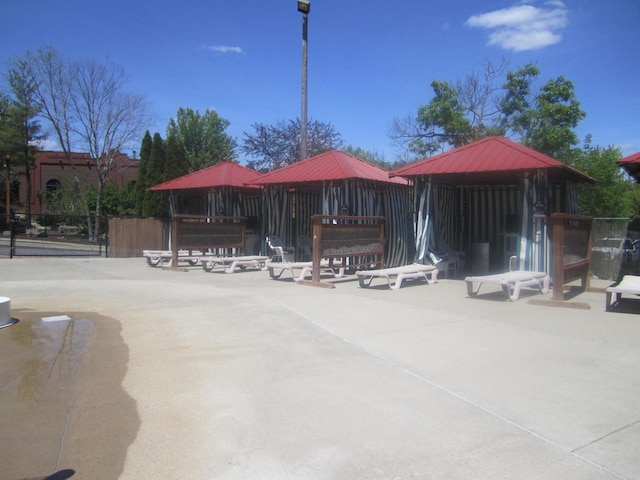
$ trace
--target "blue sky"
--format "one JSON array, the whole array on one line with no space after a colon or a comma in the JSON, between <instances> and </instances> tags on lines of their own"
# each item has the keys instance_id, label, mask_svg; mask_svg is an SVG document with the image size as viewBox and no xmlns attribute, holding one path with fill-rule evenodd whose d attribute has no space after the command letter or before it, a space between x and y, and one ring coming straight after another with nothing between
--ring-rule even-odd
<instances>
[{"instance_id":1,"label":"blue sky","mask_svg":"<svg viewBox=\"0 0 640 480\"><path fill-rule=\"evenodd\" d=\"M470 1L378 0L311 0L309 23L308 117L333 124L346 144L383 153L388 161L394 160L396 150L387 136L392 119L412 114L432 98L430 84L433 79L455 82L473 71L482 71L483 62L507 60L512 71L534 61L541 70L541 84L560 75L574 82L576 95L587 115L576 130L581 138L592 133L593 145L620 147L625 155L640 151L640 53L640 2L633 0ZM232 123L226 132L239 140L256 122L270 124L300 116L302 18L295 0L192 0L78 1L3 0L0 6L0 60L51 44L66 57L108 59L124 67L130 78L128 89L149 99L154 119L149 129L164 136L167 124L181 106L204 112L209 107Z\"/></svg>"}]
</instances>

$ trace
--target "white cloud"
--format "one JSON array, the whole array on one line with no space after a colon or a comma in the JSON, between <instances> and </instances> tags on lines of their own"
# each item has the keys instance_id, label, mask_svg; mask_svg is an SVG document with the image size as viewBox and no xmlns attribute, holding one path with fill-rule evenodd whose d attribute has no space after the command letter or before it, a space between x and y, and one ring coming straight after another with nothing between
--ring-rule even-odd
<instances>
[{"instance_id":1,"label":"white cloud","mask_svg":"<svg viewBox=\"0 0 640 480\"><path fill-rule=\"evenodd\" d=\"M496 45L508 50L517 51L534 50L558 43L561 39L561 30L568 25L568 11L564 3L559 0L552 0L547 2L541 7L526 4L498 10L486 13L473 15L466 21L466 25L490 30L489 39L489 45Z\"/></svg>"},{"instance_id":2,"label":"white cloud","mask_svg":"<svg viewBox=\"0 0 640 480\"><path fill-rule=\"evenodd\" d=\"M242 54L246 52L240 47L235 46L213 45L208 46L204 46L205 49L218 53L225 54L230 54L228 53L237 54Z\"/></svg>"},{"instance_id":3,"label":"white cloud","mask_svg":"<svg viewBox=\"0 0 640 480\"><path fill-rule=\"evenodd\" d=\"M31 145L35 145L39 150L55 150L53 151L61 150L57 141L45 139L44 139L33 142L29 144Z\"/></svg>"}]
</instances>

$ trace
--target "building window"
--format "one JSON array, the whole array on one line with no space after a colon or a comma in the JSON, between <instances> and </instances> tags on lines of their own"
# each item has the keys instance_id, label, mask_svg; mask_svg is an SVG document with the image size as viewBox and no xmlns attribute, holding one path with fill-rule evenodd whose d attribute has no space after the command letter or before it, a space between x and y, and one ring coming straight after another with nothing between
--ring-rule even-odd
<instances>
[{"instance_id":1,"label":"building window","mask_svg":"<svg viewBox=\"0 0 640 480\"><path fill-rule=\"evenodd\" d=\"M51 197L61 186L61 182L56 179L52 179L46 182L46 193L48 197Z\"/></svg>"},{"instance_id":2,"label":"building window","mask_svg":"<svg viewBox=\"0 0 640 480\"><path fill-rule=\"evenodd\" d=\"M18 200L20 197L20 182L14 179L11 183L11 192L10 192L12 199Z\"/></svg>"}]
</instances>

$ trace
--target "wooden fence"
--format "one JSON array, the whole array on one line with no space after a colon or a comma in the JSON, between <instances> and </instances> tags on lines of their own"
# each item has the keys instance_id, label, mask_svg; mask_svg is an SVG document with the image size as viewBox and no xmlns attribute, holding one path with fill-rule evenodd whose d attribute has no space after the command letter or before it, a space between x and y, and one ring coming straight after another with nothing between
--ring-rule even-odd
<instances>
[{"instance_id":1,"label":"wooden fence","mask_svg":"<svg viewBox=\"0 0 640 480\"><path fill-rule=\"evenodd\" d=\"M108 221L109 231L109 244L108 251L110 257L121 258L138 257L142 256L142 250L168 250L168 227L166 223L157 218L110 217Z\"/></svg>"}]
</instances>

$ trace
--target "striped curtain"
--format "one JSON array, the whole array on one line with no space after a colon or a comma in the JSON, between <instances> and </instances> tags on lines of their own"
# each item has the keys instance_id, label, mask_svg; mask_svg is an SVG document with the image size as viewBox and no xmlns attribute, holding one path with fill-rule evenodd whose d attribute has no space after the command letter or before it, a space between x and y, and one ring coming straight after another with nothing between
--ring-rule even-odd
<instances>
[{"instance_id":1,"label":"striped curtain","mask_svg":"<svg viewBox=\"0 0 640 480\"><path fill-rule=\"evenodd\" d=\"M260 218L262 214L262 199L260 195L246 194L237 190L219 189L209 191L206 215L213 216L217 215L219 211L223 211L225 216L239 216Z\"/></svg>"},{"instance_id":2,"label":"striped curtain","mask_svg":"<svg viewBox=\"0 0 640 480\"><path fill-rule=\"evenodd\" d=\"M332 181L328 184L324 181L322 192L322 215L338 215L340 208L340 203L339 192L334 187Z\"/></svg>"},{"instance_id":3,"label":"striped curtain","mask_svg":"<svg viewBox=\"0 0 640 480\"><path fill-rule=\"evenodd\" d=\"M463 242L463 251L474 253L474 244L488 243L490 248L490 269L502 271L508 268L508 257L518 251L519 247L510 244L520 236L520 226L522 207L522 185L472 185L461 187L464 192L463 201L466 205L464 212L465 220L463 226L464 231Z\"/></svg>"},{"instance_id":4,"label":"striped curtain","mask_svg":"<svg viewBox=\"0 0 640 480\"><path fill-rule=\"evenodd\" d=\"M357 180L355 181L346 181L335 184L332 182L323 186L323 199L322 203L324 215L340 215L342 206L346 206L348 215L363 216L382 216L382 208L377 198L375 186Z\"/></svg>"},{"instance_id":5,"label":"striped curtain","mask_svg":"<svg viewBox=\"0 0 640 480\"><path fill-rule=\"evenodd\" d=\"M416 217L415 226L415 254L414 261L422 263L426 262L431 243L432 217L432 211L433 206L432 195L432 183L431 178L418 178L415 182L414 191L415 213Z\"/></svg>"},{"instance_id":6,"label":"striped curtain","mask_svg":"<svg viewBox=\"0 0 640 480\"><path fill-rule=\"evenodd\" d=\"M434 229L433 229L436 245L438 251L455 250L461 250L462 240L462 234L464 231L462 220L464 216L460 210L461 204L458 200L459 193L459 189L454 186L446 184L435 184L433 190L433 205L435 206L434 217Z\"/></svg>"},{"instance_id":7,"label":"striped curtain","mask_svg":"<svg viewBox=\"0 0 640 480\"><path fill-rule=\"evenodd\" d=\"M212 190L209 194L209 200L208 215L215 216L222 212L225 216L240 216L242 211L241 199L239 192L225 188L219 189Z\"/></svg>"},{"instance_id":8,"label":"striped curtain","mask_svg":"<svg viewBox=\"0 0 640 480\"><path fill-rule=\"evenodd\" d=\"M565 213L574 214L579 214L579 202L578 187L576 183L567 181L566 184L566 202Z\"/></svg>"},{"instance_id":9,"label":"striped curtain","mask_svg":"<svg viewBox=\"0 0 640 480\"><path fill-rule=\"evenodd\" d=\"M385 262L387 266L398 266L406 264L413 255L413 235L409 204L409 188L405 187L386 186L382 188L370 183L357 180L343 182L336 184L331 182L323 186L322 199L322 215L339 215L343 206L347 206L347 214L357 216L382 216L386 218L385 227Z\"/></svg>"},{"instance_id":10,"label":"striped curtain","mask_svg":"<svg viewBox=\"0 0 640 480\"><path fill-rule=\"evenodd\" d=\"M262 212L261 200L261 196L257 195L245 194L240 193L241 216L248 217L246 218L256 217L260 219Z\"/></svg>"},{"instance_id":11,"label":"striped curtain","mask_svg":"<svg viewBox=\"0 0 640 480\"><path fill-rule=\"evenodd\" d=\"M176 194L177 193L172 190L170 191L169 192L169 214L172 216L176 214L177 214L177 203Z\"/></svg>"},{"instance_id":12,"label":"striped curtain","mask_svg":"<svg viewBox=\"0 0 640 480\"><path fill-rule=\"evenodd\" d=\"M294 196L295 208L295 228L296 238L302 235L312 237L312 224L311 219L312 215L317 214L321 212L321 208L320 193L315 191L308 191L300 190L295 192Z\"/></svg>"},{"instance_id":13,"label":"striped curtain","mask_svg":"<svg viewBox=\"0 0 640 480\"><path fill-rule=\"evenodd\" d=\"M416 261L425 261L428 257L429 251L443 252L450 251L458 251L471 252L474 243L487 243L491 245L496 266L502 269L505 261L502 257L505 243L505 235L510 226L517 232L517 226L510 219L518 218L520 209L521 199L520 187L516 185L463 185L459 186L433 183L428 178L416 179L415 188L415 206L416 216L415 229Z\"/></svg>"},{"instance_id":14,"label":"striped curtain","mask_svg":"<svg viewBox=\"0 0 640 480\"><path fill-rule=\"evenodd\" d=\"M410 190L406 187L389 187L387 190L382 192L384 199L384 209L386 221L385 226L385 237L387 241L385 257L387 266L393 267L404 265L411 262L414 257L415 251L415 247L413 231L413 225L409 203L409 196Z\"/></svg>"},{"instance_id":15,"label":"striped curtain","mask_svg":"<svg viewBox=\"0 0 640 480\"><path fill-rule=\"evenodd\" d=\"M460 250L470 254L474 249L474 244L490 243L490 268L495 271L503 271L508 267L509 255L517 255L519 259L518 269L551 272L551 233L548 223L548 214L555 211L574 213L578 212L577 187L572 181L551 185L547 170L537 170L523 175L520 183L487 185L456 185L436 183L427 177L417 178L414 184L415 226L415 261L425 262L430 251L446 251L445 245L454 251Z\"/></svg>"},{"instance_id":16,"label":"striped curtain","mask_svg":"<svg viewBox=\"0 0 640 480\"><path fill-rule=\"evenodd\" d=\"M293 224L292 220L291 201L289 192L281 187L275 187L267 186L264 191L265 213L265 220L266 220L264 233L265 237L271 235L278 236L283 242L288 243L292 241Z\"/></svg>"},{"instance_id":17,"label":"striped curtain","mask_svg":"<svg viewBox=\"0 0 640 480\"><path fill-rule=\"evenodd\" d=\"M553 206L557 197L558 191L549 184L547 172L543 170L539 170L534 173L526 173L523 182L523 206L521 222L519 259L518 269L550 272L551 264L551 233L547 225L546 210L550 207L555 210Z\"/></svg>"}]
</instances>

